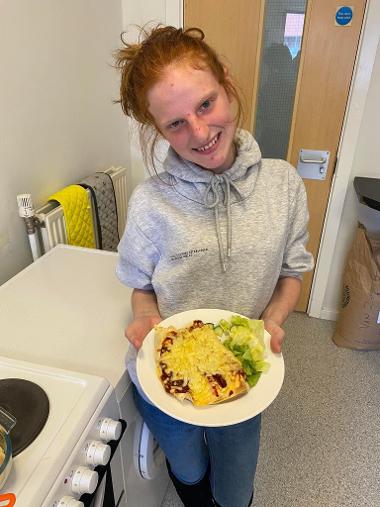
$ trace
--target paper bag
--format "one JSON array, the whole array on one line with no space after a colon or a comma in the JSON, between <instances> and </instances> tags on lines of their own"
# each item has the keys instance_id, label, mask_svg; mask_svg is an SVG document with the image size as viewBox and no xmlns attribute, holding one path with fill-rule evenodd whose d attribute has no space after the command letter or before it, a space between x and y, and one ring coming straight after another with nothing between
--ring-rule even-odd
<instances>
[{"instance_id":1,"label":"paper bag","mask_svg":"<svg viewBox=\"0 0 380 507\"><path fill-rule=\"evenodd\" d=\"M333 340L336 345L353 349L369 350L374 349L380 349L380 244L379 240L369 238L364 227L359 225L351 250L349 254L343 277L343 284L341 309Z\"/></svg>"}]
</instances>

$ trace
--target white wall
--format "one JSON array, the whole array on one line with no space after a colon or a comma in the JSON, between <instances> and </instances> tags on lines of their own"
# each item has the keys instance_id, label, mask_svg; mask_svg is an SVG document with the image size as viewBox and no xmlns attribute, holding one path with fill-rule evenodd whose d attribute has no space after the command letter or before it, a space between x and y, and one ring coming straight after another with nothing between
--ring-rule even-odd
<instances>
[{"instance_id":1,"label":"white wall","mask_svg":"<svg viewBox=\"0 0 380 507\"><path fill-rule=\"evenodd\" d=\"M139 27L148 26L154 26L160 23L178 27L182 26L182 0L146 0L138 2L130 0L122 0L123 20L123 25L125 32L124 39L128 42L132 43L138 41ZM136 122L129 120L129 133L131 140L130 162L131 172L131 188L134 188L148 176L148 172L143 164L141 151L139 145L138 128ZM167 149L167 143L162 141L158 152L159 160L164 160ZM158 163L156 168L160 171L160 164Z\"/></svg>"},{"instance_id":2,"label":"white wall","mask_svg":"<svg viewBox=\"0 0 380 507\"><path fill-rule=\"evenodd\" d=\"M166 16L166 0L148 0L140 1L122 0L123 30L125 31L123 39L131 44L138 40L139 32L139 28L148 24L153 26L159 23L165 24ZM139 144L138 126L136 122L132 120L128 120L129 134L131 140L130 155L131 172L130 183L131 188L134 188L149 175L143 163L142 156Z\"/></svg>"},{"instance_id":3,"label":"white wall","mask_svg":"<svg viewBox=\"0 0 380 507\"><path fill-rule=\"evenodd\" d=\"M36 207L43 204L49 195L68 184L74 183L95 171L114 165L128 166L129 154L127 123L119 105L112 104L112 100L117 98L118 78L116 70L111 67L113 50L118 47L122 24L121 0L2 0L0 20L0 165L0 284L32 261L23 221L18 217L16 194L31 193Z\"/></svg>"}]
</instances>

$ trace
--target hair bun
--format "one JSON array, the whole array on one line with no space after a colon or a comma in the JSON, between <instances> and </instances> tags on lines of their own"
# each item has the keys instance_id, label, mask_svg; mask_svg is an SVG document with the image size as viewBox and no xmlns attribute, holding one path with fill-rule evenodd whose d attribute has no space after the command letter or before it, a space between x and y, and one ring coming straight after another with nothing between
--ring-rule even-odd
<instances>
[{"instance_id":1,"label":"hair bun","mask_svg":"<svg viewBox=\"0 0 380 507\"><path fill-rule=\"evenodd\" d=\"M195 38L195 39L204 40L205 36L204 32L199 28L195 27L191 27L183 31L184 35L186 35Z\"/></svg>"}]
</instances>

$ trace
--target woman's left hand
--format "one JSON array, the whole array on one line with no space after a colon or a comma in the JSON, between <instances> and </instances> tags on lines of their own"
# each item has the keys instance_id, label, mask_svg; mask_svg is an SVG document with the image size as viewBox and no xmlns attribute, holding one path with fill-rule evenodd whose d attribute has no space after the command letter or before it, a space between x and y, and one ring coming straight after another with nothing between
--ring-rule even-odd
<instances>
[{"instance_id":1,"label":"woman's left hand","mask_svg":"<svg viewBox=\"0 0 380 507\"><path fill-rule=\"evenodd\" d=\"M281 351L282 344L284 340L285 336L285 331L274 321L270 319L264 319L264 326L267 332L271 335L271 339L270 343L272 351L275 353L280 353Z\"/></svg>"}]
</instances>

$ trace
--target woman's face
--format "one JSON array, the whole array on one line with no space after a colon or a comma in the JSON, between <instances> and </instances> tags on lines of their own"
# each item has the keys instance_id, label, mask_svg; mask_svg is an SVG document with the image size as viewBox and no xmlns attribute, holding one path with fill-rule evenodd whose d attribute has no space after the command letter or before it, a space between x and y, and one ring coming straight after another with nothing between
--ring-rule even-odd
<instances>
[{"instance_id":1,"label":"woman's face","mask_svg":"<svg viewBox=\"0 0 380 507\"><path fill-rule=\"evenodd\" d=\"M208 70L195 69L187 63L171 65L167 68L163 79L153 86L148 93L149 111L153 117L157 127L172 147L181 157L215 173L221 173L230 168L235 159L235 148L233 142L236 126L230 100L223 86L219 84L212 73Z\"/></svg>"}]
</instances>

